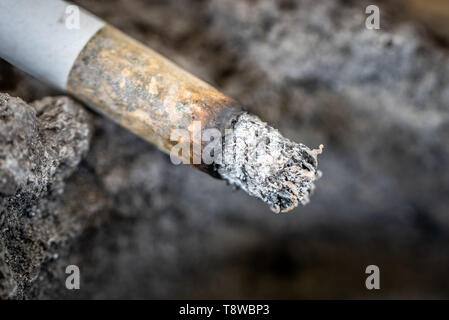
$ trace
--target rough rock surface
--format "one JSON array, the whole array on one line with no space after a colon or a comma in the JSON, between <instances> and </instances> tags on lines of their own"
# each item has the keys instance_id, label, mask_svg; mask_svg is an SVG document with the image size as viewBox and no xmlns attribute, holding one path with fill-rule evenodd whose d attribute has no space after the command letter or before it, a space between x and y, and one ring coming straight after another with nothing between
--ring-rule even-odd
<instances>
[{"instance_id":1,"label":"rough rock surface","mask_svg":"<svg viewBox=\"0 0 449 320\"><path fill-rule=\"evenodd\" d=\"M89 149L90 132L88 115L81 106L66 97L46 98L35 102L31 107L19 98L15 98L5 94L0 94L0 298L38 296L43 291L41 286L36 287L34 282L39 283L38 276L43 279L45 272L40 271L45 263L58 258L60 246L72 239L84 223L77 220L77 215L65 210L62 203L56 200L64 190L64 181L77 167L81 159ZM58 270L46 270L51 273Z\"/></svg>"},{"instance_id":2,"label":"rough rock surface","mask_svg":"<svg viewBox=\"0 0 449 320\"><path fill-rule=\"evenodd\" d=\"M20 217L20 228L39 229L45 219L25 218L25 210L7 211L1 206L2 239L32 239L24 245L19 241L2 242L0 258L0 292L12 297L131 298L254 298L449 297L448 265L449 193L449 78L448 47L413 22L390 2L381 1L381 30L366 30L364 25L366 1L265 0L159 1L118 0L110 1L76 1L116 26L173 59L181 65L247 105L249 110L271 124L292 140L311 145L326 144L326 152L318 163L324 175L310 204L287 215L273 216L264 205L240 192L232 193L226 185L185 166L172 166L168 157L108 120L94 114L95 131L87 157L70 177L68 166L63 193L55 194L42 187L35 201L52 205L42 212L62 220L55 232L71 228L62 217L88 217L75 238L66 238L67 245L44 251L47 233L20 231L9 237L3 228L7 216ZM0 90L30 101L56 92L3 63L0 67ZM81 291L65 291L63 266L77 263L82 273ZM365 269L370 264L379 265L381 274L381 291L369 291L364 288ZM27 263L13 262L5 246L21 248L19 258ZM57 260L48 259L48 252L60 254ZM24 290L13 290L19 283Z\"/></svg>"}]
</instances>

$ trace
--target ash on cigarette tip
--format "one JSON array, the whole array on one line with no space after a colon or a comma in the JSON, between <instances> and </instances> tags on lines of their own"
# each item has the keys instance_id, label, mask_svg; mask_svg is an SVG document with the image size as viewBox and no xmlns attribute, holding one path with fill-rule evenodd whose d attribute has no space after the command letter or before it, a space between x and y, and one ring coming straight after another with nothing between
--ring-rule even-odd
<instances>
[{"instance_id":1,"label":"ash on cigarette tip","mask_svg":"<svg viewBox=\"0 0 449 320\"><path fill-rule=\"evenodd\" d=\"M244 113L238 117L231 130L225 134L224 148L225 162L217 169L220 176L231 184L246 191L249 195L259 198L269 205L272 210L276 213L289 211L300 204L304 205L308 203L311 194L315 187L314 181L320 177L321 173L317 168L317 155L322 152L322 145L317 149L310 149L303 144L294 142L284 137L275 129L262 121L255 115Z\"/></svg>"}]
</instances>

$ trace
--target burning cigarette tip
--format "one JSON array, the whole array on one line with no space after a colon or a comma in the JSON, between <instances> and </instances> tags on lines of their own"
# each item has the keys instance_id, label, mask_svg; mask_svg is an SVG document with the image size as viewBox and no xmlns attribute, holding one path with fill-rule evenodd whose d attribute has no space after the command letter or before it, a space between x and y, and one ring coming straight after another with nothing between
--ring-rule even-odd
<instances>
[{"instance_id":1,"label":"burning cigarette tip","mask_svg":"<svg viewBox=\"0 0 449 320\"><path fill-rule=\"evenodd\" d=\"M231 155L218 170L220 176L231 184L243 189L250 195L260 199L267 203L275 213L286 212L291 210L300 204L304 205L308 203L311 194L315 187L314 182L321 176L321 172L317 169L318 161L317 156L322 153L323 145L320 145L318 149L311 149L300 143L295 143L284 137L277 130L263 122L256 116L244 112L233 125L232 136L227 136L225 140L225 155Z\"/></svg>"}]
</instances>

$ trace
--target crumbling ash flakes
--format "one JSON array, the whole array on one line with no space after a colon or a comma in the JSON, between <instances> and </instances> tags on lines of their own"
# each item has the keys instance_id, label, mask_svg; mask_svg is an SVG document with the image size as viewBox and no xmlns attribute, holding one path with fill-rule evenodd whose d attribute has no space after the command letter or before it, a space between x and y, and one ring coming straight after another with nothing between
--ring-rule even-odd
<instances>
[{"instance_id":1,"label":"crumbling ash flakes","mask_svg":"<svg viewBox=\"0 0 449 320\"><path fill-rule=\"evenodd\" d=\"M317 155L321 153L322 149L312 150L300 143L295 143L284 137L275 129L262 121L255 115L243 113L236 121L231 131L226 135L224 150L225 157L223 165L219 169L219 174L230 183L246 191L251 195L260 199L267 203L274 212L287 212L300 204L304 205L309 202L309 197L314 188L314 182L321 174L317 169Z\"/></svg>"}]
</instances>

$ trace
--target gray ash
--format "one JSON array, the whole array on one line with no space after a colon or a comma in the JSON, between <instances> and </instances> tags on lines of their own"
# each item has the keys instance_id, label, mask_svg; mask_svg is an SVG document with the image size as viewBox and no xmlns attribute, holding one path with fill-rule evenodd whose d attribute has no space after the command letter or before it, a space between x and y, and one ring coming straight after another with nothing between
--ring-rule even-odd
<instances>
[{"instance_id":1,"label":"gray ash","mask_svg":"<svg viewBox=\"0 0 449 320\"><path fill-rule=\"evenodd\" d=\"M322 145L317 149L313 150L302 144L293 142L281 135L279 131L263 122L256 116L245 113L238 118L233 127L226 135L224 145L224 162L218 170L221 177L230 183L242 189L252 196L259 198L268 204L275 213L290 211L300 204L304 205L308 203L310 195L315 187L314 182L322 174L317 169L317 155L322 152Z\"/></svg>"}]
</instances>

